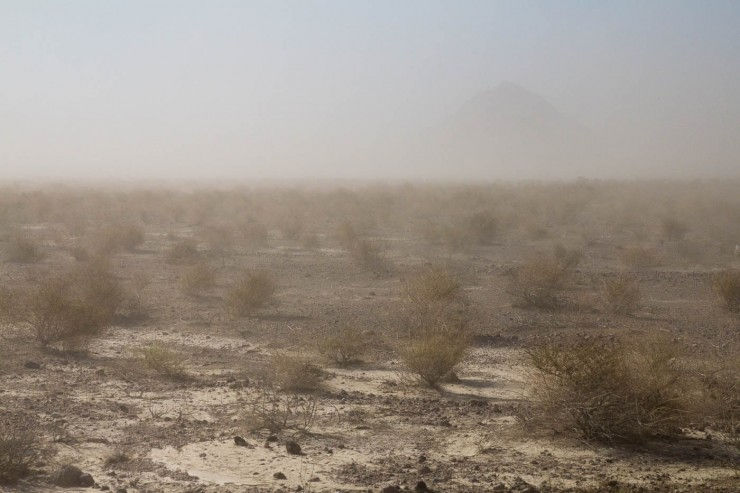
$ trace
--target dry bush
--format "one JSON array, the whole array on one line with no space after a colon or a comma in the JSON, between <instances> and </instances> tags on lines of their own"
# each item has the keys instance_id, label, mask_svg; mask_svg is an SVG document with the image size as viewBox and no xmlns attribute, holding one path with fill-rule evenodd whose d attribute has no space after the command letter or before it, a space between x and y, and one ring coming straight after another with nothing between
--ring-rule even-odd
<instances>
[{"instance_id":1,"label":"dry bush","mask_svg":"<svg viewBox=\"0 0 740 493\"><path fill-rule=\"evenodd\" d=\"M404 298L409 302L416 305L425 305L432 303L455 300L460 298L462 294L461 284L448 270L441 267L430 267L408 278L404 284Z\"/></svg>"},{"instance_id":2,"label":"dry bush","mask_svg":"<svg viewBox=\"0 0 740 493\"><path fill-rule=\"evenodd\" d=\"M716 275L714 282L714 288L730 312L740 312L740 270L726 270Z\"/></svg>"},{"instance_id":3,"label":"dry bush","mask_svg":"<svg viewBox=\"0 0 740 493\"><path fill-rule=\"evenodd\" d=\"M0 485L12 485L30 473L30 468L43 456L44 452L38 432L38 425L32 421L18 415L5 415L0 415Z\"/></svg>"},{"instance_id":4,"label":"dry bush","mask_svg":"<svg viewBox=\"0 0 740 493\"><path fill-rule=\"evenodd\" d=\"M277 433L287 429L292 429L307 432L313 424L316 418L317 400L311 397L292 395L282 395L269 388L260 387L254 399L247 406L245 417L247 427L253 431L265 429L271 433Z\"/></svg>"},{"instance_id":5,"label":"dry bush","mask_svg":"<svg viewBox=\"0 0 740 493\"><path fill-rule=\"evenodd\" d=\"M534 386L532 395L536 403L536 419L561 431L575 431L584 438L608 442L627 442L638 443L653 437L675 434L690 419L683 398L685 387L675 345L665 340L640 341L631 345L620 341L589 340L571 345L543 345L527 351L533 371Z\"/></svg>"},{"instance_id":6,"label":"dry bush","mask_svg":"<svg viewBox=\"0 0 740 493\"><path fill-rule=\"evenodd\" d=\"M191 264L196 262L201 258L201 254L194 239L186 238L178 241L173 245L171 247L167 253L167 258L168 262L176 264Z\"/></svg>"},{"instance_id":7,"label":"dry bush","mask_svg":"<svg viewBox=\"0 0 740 493\"><path fill-rule=\"evenodd\" d=\"M360 238L353 225L350 222L346 221L341 223L337 229L336 237L340 245L345 249L349 251L353 249L354 245Z\"/></svg>"},{"instance_id":8,"label":"dry bush","mask_svg":"<svg viewBox=\"0 0 740 493\"><path fill-rule=\"evenodd\" d=\"M229 310L235 317L242 317L251 315L266 305L274 300L274 294L276 290L276 284L271 274L266 271L256 271L248 273L235 282L228 292L226 302Z\"/></svg>"},{"instance_id":9,"label":"dry bush","mask_svg":"<svg viewBox=\"0 0 740 493\"><path fill-rule=\"evenodd\" d=\"M208 225L200 231L199 235L205 242L211 255L217 257L222 257L227 255L233 250L235 243L235 234L233 225L224 224Z\"/></svg>"},{"instance_id":10,"label":"dry bush","mask_svg":"<svg viewBox=\"0 0 740 493\"><path fill-rule=\"evenodd\" d=\"M325 372L310 359L302 356L294 356L282 354L277 354L272 357L271 366L275 384L282 390L286 391L307 392L312 392L318 389Z\"/></svg>"},{"instance_id":11,"label":"dry bush","mask_svg":"<svg viewBox=\"0 0 740 493\"><path fill-rule=\"evenodd\" d=\"M697 366L697 374L700 386L700 398L696 400L698 407L696 411L702 425L707 424L714 429L728 434L740 446L740 359L734 351L728 357L703 360Z\"/></svg>"},{"instance_id":12,"label":"dry bush","mask_svg":"<svg viewBox=\"0 0 740 493\"><path fill-rule=\"evenodd\" d=\"M25 235L19 234L12 237L5 249L6 260L10 262L19 263L35 263L41 260L44 256L44 255L37 243L27 236Z\"/></svg>"},{"instance_id":13,"label":"dry bush","mask_svg":"<svg viewBox=\"0 0 740 493\"><path fill-rule=\"evenodd\" d=\"M383 275L387 274L391 271L391 267L388 261L382 255L379 247L366 239L360 239L354 243L350 253L355 262L364 269L369 271L376 275Z\"/></svg>"},{"instance_id":14,"label":"dry bush","mask_svg":"<svg viewBox=\"0 0 740 493\"><path fill-rule=\"evenodd\" d=\"M602 291L605 303L610 312L621 314L631 314L639 308L641 296L639 285L634 277L623 274L621 274L613 278L604 280Z\"/></svg>"},{"instance_id":15,"label":"dry bush","mask_svg":"<svg viewBox=\"0 0 740 493\"><path fill-rule=\"evenodd\" d=\"M145 239L145 234L143 228L133 223L125 222L118 224L111 225L98 232L94 240L95 250L100 254L110 254L122 251L127 251L132 252L142 245Z\"/></svg>"},{"instance_id":16,"label":"dry bush","mask_svg":"<svg viewBox=\"0 0 740 493\"><path fill-rule=\"evenodd\" d=\"M95 261L65 276L45 278L35 289L30 291L23 307L27 312L25 315L35 331L37 339L45 346L59 343L66 350L79 349L84 347L89 340L111 324L122 298L122 292L118 282L104 261Z\"/></svg>"},{"instance_id":17,"label":"dry bush","mask_svg":"<svg viewBox=\"0 0 740 493\"><path fill-rule=\"evenodd\" d=\"M625 266L633 270L640 270L652 268L658 266L660 262L654 250L645 247L637 246L629 246L631 247L626 247L622 253L622 261Z\"/></svg>"},{"instance_id":18,"label":"dry bush","mask_svg":"<svg viewBox=\"0 0 740 493\"><path fill-rule=\"evenodd\" d=\"M399 354L406 367L427 385L434 387L444 378L452 373L454 369L463 359L469 344L468 332L455 329L449 330L443 327L436 327L422 331L418 331L410 337L402 339L399 344Z\"/></svg>"},{"instance_id":19,"label":"dry bush","mask_svg":"<svg viewBox=\"0 0 740 493\"><path fill-rule=\"evenodd\" d=\"M490 245L496 237L498 230L498 223L495 217L489 212L479 212L472 215L465 221L467 228L467 234L473 242L482 245Z\"/></svg>"},{"instance_id":20,"label":"dry bush","mask_svg":"<svg viewBox=\"0 0 740 493\"><path fill-rule=\"evenodd\" d=\"M125 450L117 449L112 452L105 457L103 464L105 468L111 468L118 465L123 464L131 460L131 455Z\"/></svg>"},{"instance_id":21,"label":"dry bush","mask_svg":"<svg viewBox=\"0 0 740 493\"><path fill-rule=\"evenodd\" d=\"M688 231L686 224L674 217L664 217L661 222L661 226L663 234L667 239L675 241L683 239Z\"/></svg>"},{"instance_id":22,"label":"dry bush","mask_svg":"<svg viewBox=\"0 0 740 493\"><path fill-rule=\"evenodd\" d=\"M216 277L216 273L215 269L205 263L198 263L185 271L180 280L180 287L183 293L189 296L195 297L203 295L207 291L215 286Z\"/></svg>"},{"instance_id":23,"label":"dry bush","mask_svg":"<svg viewBox=\"0 0 740 493\"><path fill-rule=\"evenodd\" d=\"M543 309L554 309L560 304L559 295L564 287L565 281L569 273L567 268L557 259L553 257L537 257L525 262L514 272L509 287L509 292L516 300L516 306L531 307Z\"/></svg>"},{"instance_id":24,"label":"dry bush","mask_svg":"<svg viewBox=\"0 0 740 493\"><path fill-rule=\"evenodd\" d=\"M182 355L165 347L162 344L158 343L138 350L145 366L154 371L158 374L165 377L178 380L183 380L189 378L184 366L184 359Z\"/></svg>"},{"instance_id":25,"label":"dry bush","mask_svg":"<svg viewBox=\"0 0 740 493\"><path fill-rule=\"evenodd\" d=\"M564 270L570 270L575 269L583 258L583 251L579 249L570 249L561 244L557 244L553 249L553 255Z\"/></svg>"},{"instance_id":26,"label":"dry bush","mask_svg":"<svg viewBox=\"0 0 740 493\"><path fill-rule=\"evenodd\" d=\"M324 331L318 335L317 341L319 353L338 365L346 365L358 361L367 350L368 340L360 329L352 326L342 326L337 328L331 328Z\"/></svg>"}]
</instances>

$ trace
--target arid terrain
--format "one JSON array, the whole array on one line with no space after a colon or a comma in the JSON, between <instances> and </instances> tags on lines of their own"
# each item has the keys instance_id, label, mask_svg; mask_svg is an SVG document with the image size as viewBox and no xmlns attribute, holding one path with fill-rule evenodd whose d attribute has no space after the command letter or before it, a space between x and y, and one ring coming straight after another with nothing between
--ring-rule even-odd
<instances>
[{"instance_id":1,"label":"arid terrain","mask_svg":"<svg viewBox=\"0 0 740 493\"><path fill-rule=\"evenodd\" d=\"M738 491L740 487L740 318L737 312L740 259L740 181L583 181L573 183L469 185L388 185L177 188L157 186L6 185L0 189L0 476L7 491L100 490L135 492L350 491L524 492L545 491Z\"/></svg>"}]
</instances>

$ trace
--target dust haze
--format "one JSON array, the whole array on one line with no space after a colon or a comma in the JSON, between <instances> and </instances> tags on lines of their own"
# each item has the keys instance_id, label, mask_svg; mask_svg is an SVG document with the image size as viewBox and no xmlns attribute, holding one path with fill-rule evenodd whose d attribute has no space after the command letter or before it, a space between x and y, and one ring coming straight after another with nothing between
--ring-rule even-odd
<instances>
[{"instance_id":1,"label":"dust haze","mask_svg":"<svg viewBox=\"0 0 740 493\"><path fill-rule=\"evenodd\" d=\"M579 5L573 2L365 2L141 2L81 2L5 1L0 7L0 173L3 178L210 180L374 179L455 180L696 177L737 175L740 144L736 134L740 121L740 8L733 2L664 2Z\"/></svg>"},{"instance_id":2,"label":"dust haze","mask_svg":"<svg viewBox=\"0 0 740 493\"><path fill-rule=\"evenodd\" d=\"M740 492L740 86L740 2L614 2L454 1L0 0L0 491L154 493L489 493Z\"/></svg>"}]
</instances>

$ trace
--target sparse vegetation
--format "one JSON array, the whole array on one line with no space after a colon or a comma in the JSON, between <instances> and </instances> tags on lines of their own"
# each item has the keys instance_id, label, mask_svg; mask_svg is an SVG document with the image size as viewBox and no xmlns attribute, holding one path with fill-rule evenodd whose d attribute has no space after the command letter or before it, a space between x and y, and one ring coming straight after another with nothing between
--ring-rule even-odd
<instances>
[{"instance_id":1,"label":"sparse vegetation","mask_svg":"<svg viewBox=\"0 0 740 493\"><path fill-rule=\"evenodd\" d=\"M740 312L740 270L726 270L716 275L714 282L714 286L716 291L730 312Z\"/></svg>"},{"instance_id":2,"label":"sparse vegetation","mask_svg":"<svg viewBox=\"0 0 740 493\"><path fill-rule=\"evenodd\" d=\"M603 285L603 294L606 305L609 311L620 314L631 314L639 308L641 296L639 286L636 280L632 277L624 274L621 274L616 277L605 279Z\"/></svg>"},{"instance_id":3,"label":"sparse vegetation","mask_svg":"<svg viewBox=\"0 0 740 493\"><path fill-rule=\"evenodd\" d=\"M4 412L0 417L0 485L12 485L29 474L32 466L43 456L43 446L38 433L38 425L29 419L18 415L12 416Z\"/></svg>"},{"instance_id":4,"label":"sparse vegetation","mask_svg":"<svg viewBox=\"0 0 740 493\"><path fill-rule=\"evenodd\" d=\"M509 292L515 299L517 306L532 307L542 309L554 309L559 305L560 301L559 295L563 288L566 279L569 273L565 265L558 259L554 257L536 257L525 262L514 272L509 287Z\"/></svg>"},{"instance_id":5,"label":"sparse vegetation","mask_svg":"<svg viewBox=\"0 0 740 493\"><path fill-rule=\"evenodd\" d=\"M210 289L215 286L216 275L216 271L206 263L198 263L185 271L180 280L180 286L182 291L187 295L193 297L201 296Z\"/></svg>"},{"instance_id":6,"label":"sparse vegetation","mask_svg":"<svg viewBox=\"0 0 740 493\"><path fill-rule=\"evenodd\" d=\"M160 375L172 379L183 380L190 377L184 367L184 357L180 354L162 345L161 343L156 343L138 350L145 366Z\"/></svg>"},{"instance_id":7,"label":"sparse vegetation","mask_svg":"<svg viewBox=\"0 0 740 493\"><path fill-rule=\"evenodd\" d=\"M358 361L367 350L368 340L364 335L362 331L355 327L351 326L342 326L340 327L327 329L318 335L318 348L320 353L331 361L339 365L346 365Z\"/></svg>"},{"instance_id":8,"label":"sparse vegetation","mask_svg":"<svg viewBox=\"0 0 740 493\"><path fill-rule=\"evenodd\" d=\"M324 374L323 370L310 359L306 357L283 354L277 354L273 356L271 363L274 380L276 384L280 389L285 391L306 392L312 392L318 389Z\"/></svg>"},{"instance_id":9,"label":"sparse vegetation","mask_svg":"<svg viewBox=\"0 0 740 493\"><path fill-rule=\"evenodd\" d=\"M271 433L277 433L287 429L292 429L305 432L309 430L315 422L317 409L317 401L310 396L288 395L281 394L272 389L265 387L260 387L255 398L247 404L245 419L247 427L252 430L259 430L264 429Z\"/></svg>"},{"instance_id":10,"label":"sparse vegetation","mask_svg":"<svg viewBox=\"0 0 740 493\"><path fill-rule=\"evenodd\" d=\"M535 389L532 394L538 405L541 419L562 431L574 430L584 438L608 442L642 442L651 437L673 435L679 431L679 427L688 423L687 412L683 399L682 375L674 345L667 341L640 341L632 345L620 341L590 340L571 345L543 344L529 351L530 363L534 369Z\"/></svg>"},{"instance_id":11,"label":"sparse vegetation","mask_svg":"<svg viewBox=\"0 0 740 493\"><path fill-rule=\"evenodd\" d=\"M248 273L243 276L232 286L227 295L227 303L229 310L234 316L241 317L252 315L273 300L276 289L276 285L271 274L266 271L257 271Z\"/></svg>"},{"instance_id":12,"label":"sparse vegetation","mask_svg":"<svg viewBox=\"0 0 740 493\"><path fill-rule=\"evenodd\" d=\"M399 350L401 358L407 368L423 382L433 388L445 377L450 374L462 360L469 345L469 337L466 332L459 330L449 330L444 327L436 327L422 331L418 331L410 337L401 340Z\"/></svg>"}]
</instances>

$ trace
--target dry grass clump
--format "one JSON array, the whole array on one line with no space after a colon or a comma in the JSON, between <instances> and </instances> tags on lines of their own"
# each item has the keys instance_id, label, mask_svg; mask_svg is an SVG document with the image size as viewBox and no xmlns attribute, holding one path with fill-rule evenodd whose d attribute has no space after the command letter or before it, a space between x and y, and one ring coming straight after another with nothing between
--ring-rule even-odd
<instances>
[{"instance_id":1,"label":"dry grass clump","mask_svg":"<svg viewBox=\"0 0 740 493\"><path fill-rule=\"evenodd\" d=\"M740 360L736 352L730 351L729 356L700 362L697 369L701 392L698 401L700 403L698 413L703 425L708 424L714 429L728 434L736 444L740 446Z\"/></svg>"},{"instance_id":2,"label":"dry grass clump","mask_svg":"<svg viewBox=\"0 0 740 493\"><path fill-rule=\"evenodd\" d=\"M468 217L466 223L467 229L467 233L471 240L476 243L482 245L490 245L496 237L498 232L498 222L494 216L489 212L482 211L474 214Z\"/></svg>"},{"instance_id":3,"label":"dry grass clump","mask_svg":"<svg viewBox=\"0 0 740 493\"><path fill-rule=\"evenodd\" d=\"M509 293L516 299L516 305L524 307L532 307L542 309L555 309L560 303L559 295L563 288L569 272L567 266L555 257L537 257L527 261L514 271L509 287Z\"/></svg>"},{"instance_id":4,"label":"dry grass clump","mask_svg":"<svg viewBox=\"0 0 740 493\"><path fill-rule=\"evenodd\" d=\"M369 271L377 275L383 275L391 272L391 266L387 260L382 256L380 248L369 240L360 236L353 225L348 222L344 222L339 227L337 233L337 238L342 247L347 250L354 261L364 269Z\"/></svg>"},{"instance_id":5,"label":"dry grass clump","mask_svg":"<svg viewBox=\"0 0 740 493\"><path fill-rule=\"evenodd\" d=\"M454 369L463 359L469 345L469 336L466 331L454 329L450 330L444 327L437 327L426 330L417 331L410 337L402 339L399 344L399 354L406 367L424 383L431 387L435 387L444 378L452 373Z\"/></svg>"},{"instance_id":6,"label":"dry grass clump","mask_svg":"<svg viewBox=\"0 0 740 493\"><path fill-rule=\"evenodd\" d=\"M186 238L178 241L170 248L166 255L168 262L178 264L191 264L196 262L201 258L201 254L194 239Z\"/></svg>"},{"instance_id":7,"label":"dry grass clump","mask_svg":"<svg viewBox=\"0 0 740 493\"><path fill-rule=\"evenodd\" d=\"M81 269L66 276L46 278L30 293L25 307L28 319L36 334L37 339L45 346L59 343L64 350L82 349L89 340L112 323L117 309L122 299L122 291L117 280L103 261L97 261L85 266Z\"/></svg>"},{"instance_id":8,"label":"dry grass clump","mask_svg":"<svg viewBox=\"0 0 740 493\"><path fill-rule=\"evenodd\" d=\"M452 301L460 298L462 294L461 284L448 270L441 267L430 267L408 278L404 284L404 298L409 302L415 305L427 305L431 303L435 303L447 301Z\"/></svg>"},{"instance_id":9,"label":"dry grass clump","mask_svg":"<svg viewBox=\"0 0 740 493\"><path fill-rule=\"evenodd\" d=\"M283 354L277 354L272 357L271 366L275 384L282 390L286 391L305 392L312 392L318 389L324 376L324 371L310 359L302 356L295 356Z\"/></svg>"},{"instance_id":10,"label":"dry grass clump","mask_svg":"<svg viewBox=\"0 0 740 493\"><path fill-rule=\"evenodd\" d=\"M19 234L12 237L5 249L6 260L15 263L35 263L41 260L44 256L42 251L35 241L25 235Z\"/></svg>"},{"instance_id":11,"label":"dry grass clump","mask_svg":"<svg viewBox=\"0 0 740 493\"><path fill-rule=\"evenodd\" d=\"M631 345L620 341L588 340L572 345L543 345L528 351L529 361L533 369L534 387L533 395L539 414L536 418L561 431L575 431L584 438L608 442L642 442L652 437L675 434L689 419L683 396L685 388L675 346L667 341L641 341Z\"/></svg>"},{"instance_id":12,"label":"dry grass clump","mask_svg":"<svg viewBox=\"0 0 740 493\"><path fill-rule=\"evenodd\" d=\"M342 326L340 327L330 328L319 334L317 342L319 353L338 365L343 366L358 361L367 350L368 340L360 329L353 326Z\"/></svg>"},{"instance_id":13,"label":"dry grass clump","mask_svg":"<svg viewBox=\"0 0 740 493\"><path fill-rule=\"evenodd\" d=\"M605 303L609 311L613 313L624 314L630 314L636 311L639 307L641 296L639 285L634 277L623 274L621 274L613 278L604 280L602 291Z\"/></svg>"},{"instance_id":14,"label":"dry grass clump","mask_svg":"<svg viewBox=\"0 0 740 493\"><path fill-rule=\"evenodd\" d=\"M203 295L207 291L215 286L216 277L216 273L215 269L205 263L199 263L186 270L180 279L180 287L183 293L188 296L195 297Z\"/></svg>"},{"instance_id":15,"label":"dry grass clump","mask_svg":"<svg viewBox=\"0 0 740 493\"><path fill-rule=\"evenodd\" d=\"M8 415L2 414L0 418L0 485L12 485L30 473L30 468L42 457L44 453L40 438L37 433L37 424L28 419L15 415Z\"/></svg>"},{"instance_id":16,"label":"dry grass clump","mask_svg":"<svg viewBox=\"0 0 740 493\"><path fill-rule=\"evenodd\" d=\"M180 354L167 348L160 343L157 343L138 350L145 366L154 371L158 374L165 377L178 380L183 380L189 378L184 366L184 357Z\"/></svg>"},{"instance_id":17,"label":"dry grass clump","mask_svg":"<svg viewBox=\"0 0 740 493\"><path fill-rule=\"evenodd\" d=\"M730 312L740 312L740 270L726 270L716 275L714 282L714 288Z\"/></svg>"},{"instance_id":18,"label":"dry grass clump","mask_svg":"<svg viewBox=\"0 0 740 493\"><path fill-rule=\"evenodd\" d=\"M271 274L266 271L262 270L248 273L235 282L228 292L226 300L229 311L236 317L250 316L273 300L276 289L276 284Z\"/></svg>"},{"instance_id":19,"label":"dry grass clump","mask_svg":"<svg viewBox=\"0 0 740 493\"><path fill-rule=\"evenodd\" d=\"M626 247L622 253L622 261L625 266L633 270L640 270L652 268L658 266L660 262L655 252L651 249L639 246L629 246L631 247Z\"/></svg>"},{"instance_id":20,"label":"dry grass clump","mask_svg":"<svg viewBox=\"0 0 740 493\"><path fill-rule=\"evenodd\" d=\"M278 433L288 428L305 432L309 430L316 419L317 401L311 397L295 395L284 395L268 388L260 387L254 400L248 403L245 415L246 426L253 431L265 429L271 433Z\"/></svg>"}]
</instances>

